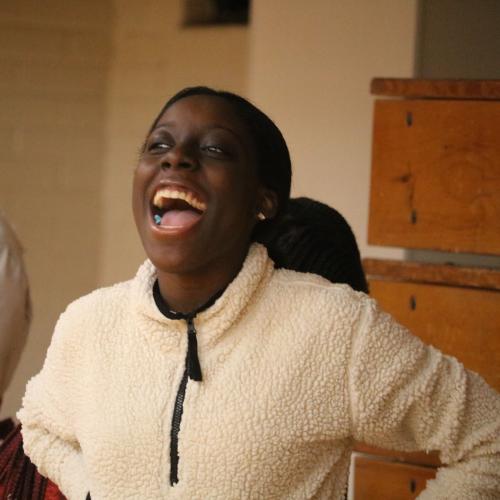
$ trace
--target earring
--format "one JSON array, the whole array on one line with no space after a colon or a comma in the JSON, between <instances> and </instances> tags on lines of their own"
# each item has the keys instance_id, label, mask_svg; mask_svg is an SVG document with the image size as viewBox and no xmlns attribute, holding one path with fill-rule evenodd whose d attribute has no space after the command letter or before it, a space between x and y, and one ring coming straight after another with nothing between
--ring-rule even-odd
<instances>
[{"instance_id":1,"label":"earring","mask_svg":"<svg viewBox=\"0 0 500 500\"><path fill-rule=\"evenodd\" d=\"M266 220L266 217L263 212L259 212L257 215L257 217L259 221L263 221Z\"/></svg>"}]
</instances>

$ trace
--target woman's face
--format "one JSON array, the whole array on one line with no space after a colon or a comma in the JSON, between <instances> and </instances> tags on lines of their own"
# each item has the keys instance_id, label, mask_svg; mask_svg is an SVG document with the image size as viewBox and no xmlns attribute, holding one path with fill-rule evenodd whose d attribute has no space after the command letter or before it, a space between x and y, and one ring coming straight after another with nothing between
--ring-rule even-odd
<instances>
[{"instance_id":1,"label":"woman's face","mask_svg":"<svg viewBox=\"0 0 500 500\"><path fill-rule=\"evenodd\" d=\"M157 269L169 273L196 273L215 264L232 263L246 254L252 230L256 222L256 215L264 204L265 192L258 179L254 144L246 128L227 101L217 96L196 95L180 99L166 110L149 136L135 172L133 187L133 209L135 221L146 253Z\"/></svg>"}]
</instances>

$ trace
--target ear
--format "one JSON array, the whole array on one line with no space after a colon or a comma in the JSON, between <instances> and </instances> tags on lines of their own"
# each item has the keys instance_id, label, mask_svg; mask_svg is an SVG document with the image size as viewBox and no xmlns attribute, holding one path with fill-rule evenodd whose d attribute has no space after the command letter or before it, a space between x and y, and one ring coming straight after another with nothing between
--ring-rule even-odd
<instances>
[{"instance_id":1,"label":"ear","mask_svg":"<svg viewBox=\"0 0 500 500\"><path fill-rule=\"evenodd\" d=\"M261 220L274 218L277 212L278 206L278 198L275 192L268 188L264 187L260 187L259 192L259 200L257 206L257 218Z\"/></svg>"}]
</instances>

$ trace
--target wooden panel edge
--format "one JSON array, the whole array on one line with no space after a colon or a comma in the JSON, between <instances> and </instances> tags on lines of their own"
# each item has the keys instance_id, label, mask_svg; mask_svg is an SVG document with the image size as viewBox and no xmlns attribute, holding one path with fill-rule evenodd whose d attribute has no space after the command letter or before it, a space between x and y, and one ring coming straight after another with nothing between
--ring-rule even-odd
<instances>
[{"instance_id":1,"label":"wooden panel edge","mask_svg":"<svg viewBox=\"0 0 500 500\"><path fill-rule=\"evenodd\" d=\"M416 282L414 283L437 284L448 286L455 286L496 290L500 291L500 269L496 269L480 267L468 267L449 264L440 264L384 259L365 258L362 262L365 273L368 279L377 279Z\"/></svg>"},{"instance_id":2,"label":"wooden panel edge","mask_svg":"<svg viewBox=\"0 0 500 500\"><path fill-rule=\"evenodd\" d=\"M389 450L371 446L361 443L356 442L354 446L353 451L377 457L383 457L391 461L395 461L405 463L423 466L439 467L442 465L437 452L432 451L428 453L424 451L414 452L402 452L393 450Z\"/></svg>"},{"instance_id":3,"label":"wooden panel edge","mask_svg":"<svg viewBox=\"0 0 500 500\"><path fill-rule=\"evenodd\" d=\"M500 99L500 80L493 80L437 79L385 78L375 78L371 80L370 90L372 95L392 97L423 98L464 99L481 99L496 100Z\"/></svg>"}]
</instances>

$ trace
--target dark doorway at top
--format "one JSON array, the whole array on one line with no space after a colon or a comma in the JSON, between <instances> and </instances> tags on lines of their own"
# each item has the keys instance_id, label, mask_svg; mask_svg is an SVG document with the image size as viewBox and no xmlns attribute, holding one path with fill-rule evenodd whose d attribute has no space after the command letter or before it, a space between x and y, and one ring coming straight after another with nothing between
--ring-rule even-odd
<instances>
[{"instance_id":1,"label":"dark doorway at top","mask_svg":"<svg viewBox=\"0 0 500 500\"><path fill-rule=\"evenodd\" d=\"M248 24L249 20L249 16L250 0L185 0L184 11L184 26L199 26L210 25L233 24Z\"/></svg>"}]
</instances>

